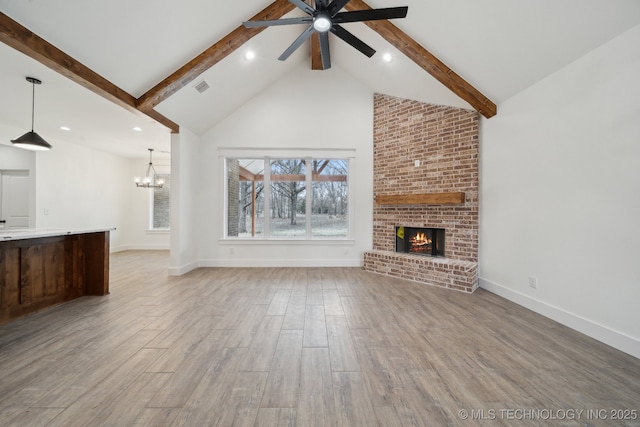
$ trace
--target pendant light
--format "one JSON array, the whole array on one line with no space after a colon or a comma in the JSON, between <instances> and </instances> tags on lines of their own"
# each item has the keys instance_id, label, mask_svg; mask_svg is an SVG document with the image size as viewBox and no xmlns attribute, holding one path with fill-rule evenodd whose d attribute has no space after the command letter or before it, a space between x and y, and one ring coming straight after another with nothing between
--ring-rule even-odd
<instances>
[{"instance_id":1,"label":"pendant light","mask_svg":"<svg viewBox=\"0 0 640 427\"><path fill-rule=\"evenodd\" d=\"M34 131L34 118L35 96L35 84L41 84L41 82L38 78L28 77L25 79L33 85L32 96L32 127L31 131L26 133L17 139L11 141L15 146L31 150L38 150L42 151L49 150L53 147Z\"/></svg>"},{"instance_id":2,"label":"pendant light","mask_svg":"<svg viewBox=\"0 0 640 427\"><path fill-rule=\"evenodd\" d=\"M152 155L153 149L149 148L150 158L147 170L144 178L136 177L135 176L134 181L137 187L148 188L162 188L164 185L164 179L160 178L156 179L157 172L156 172L152 162Z\"/></svg>"}]
</instances>

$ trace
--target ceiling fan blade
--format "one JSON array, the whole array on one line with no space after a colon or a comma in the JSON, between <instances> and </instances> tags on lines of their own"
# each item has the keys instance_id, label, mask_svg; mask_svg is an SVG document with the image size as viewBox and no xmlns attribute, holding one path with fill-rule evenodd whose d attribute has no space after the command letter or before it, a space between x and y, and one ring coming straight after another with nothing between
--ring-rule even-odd
<instances>
[{"instance_id":1,"label":"ceiling fan blade","mask_svg":"<svg viewBox=\"0 0 640 427\"><path fill-rule=\"evenodd\" d=\"M326 10L328 4L327 0L315 0L315 5L317 10Z\"/></svg>"},{"instance_id":2,"label":"ceiling fan blade","mask_svg":"<svg viewBox=\"0 0 640 427\"><path fill-rule=\"evenodd\" d=\"M321 32L323 33L318 33L321 52L322 66L323 70L331 68L330 52L329 47L329 43L328 32Z\"/></svg>"},{"instance_id":3,"label":"ceiling fan blade","mask_svg":"<svg viewBox=\"0 0 640 427\"><path fill-rule=\"evenodd\" d=\"M341 10L350 0L333 0L329 5L327 9L331 16L333 16Z\"/></svg>"},{"instance_id":4,"label":"ceiling fan blade","mask_svg":"<svg viewBox=\"0 0 640 427\"><path fill-rule=\"evenodd\" d=\"M314 30L313 25L310 25L288 48L284 51L278 59L282 61L286 60L293 52L313 34Z\"/></svg>"},{"instance_id":5,"label":"ceiling fan blade","mask_svg":"<svg viewBox=\"0 0 640 427\"><path fill-rule=\"evenodd\" d=\"M342 23L389 19L402 18L406 17L408 11L408 7L395 7L391 8L386 8L357 11L344 12L338 13L334 16L333 21L335 23Z\"/></svg>"},{"instance_id":6,"label":"ceiling fan blade","mask_svg":"<svg viewBox=\"0 0 640 427\"><path fill-rule=\"evenodd\" d=\"M261 27L272 26L287 25L307 23L311 23L314 18L308 17L298 17L294 18L290 18L273 20L249 21L242 22L246 28Z\"/></svg>"},{"instance_id":7,"label":"ceiling fan blade","mask_svg":"<svg viewBox=\"0 0 640 427\"><path fill-rule=\"evenodd\" d=\"M289 0L289 2L293 4L300 9L306 12L307 14L312 15L314 14L316 10L302 0Z\"/></svg>"},{"instance_id":8,"label":"ceiling fan blade","mask_svg":"<svg viewBox=\"0 0 640 427\"><path fill-rule=\"evenodd\" d=\"M344 28L338 25L333 25L331 29L333 33L344 41L352 46L368 57L371 57L376 51Z\"/></svg>"}]
</instances>

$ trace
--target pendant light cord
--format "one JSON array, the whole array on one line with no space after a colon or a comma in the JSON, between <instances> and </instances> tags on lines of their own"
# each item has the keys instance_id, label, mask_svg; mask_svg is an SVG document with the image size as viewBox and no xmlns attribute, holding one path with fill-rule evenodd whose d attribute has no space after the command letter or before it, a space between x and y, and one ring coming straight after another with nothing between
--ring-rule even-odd
<instances>
[{"instance_id":1,"label":"pendant light cord","mask_svg":"<svg viewBox=\"0 0 640 427\"><path fill-rule=\"evenodd\" d=\"M33 133L34 129L34 118L35 100L35 81L32 81L32 130L31 130Z\"/></svg>"}]
</instances>

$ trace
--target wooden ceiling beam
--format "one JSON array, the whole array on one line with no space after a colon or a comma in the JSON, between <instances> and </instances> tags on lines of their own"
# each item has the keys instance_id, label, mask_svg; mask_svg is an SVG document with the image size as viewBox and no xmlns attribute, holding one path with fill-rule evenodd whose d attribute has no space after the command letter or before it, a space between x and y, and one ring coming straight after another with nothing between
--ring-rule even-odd
<instances>
[{"instance_id":1,"label":"wooden ceiling beam","mask_svg":"<svg viewBox=\"0 0 640 427\"><path fill-rule=\"evenodd\" d=\"M86 88L108 100L138 115L149 117L170 129L173 133L177 133L179 129L178 125L162 115L154 111L141 111L136 107L136 98L106 79L12 19L0 12L0 41L41 63L51 69L65 76L74 82Z\"/></svg>"},{"instance_id":2,"label":"wooden ceiling beam","mask_svg":"<svg viewBox=\"0 0 640 427\"><path fill-rule=\"evenodd\" d=\"M322 59L319 37L317 33L313 33L310 39L311 43L311 70L323 70Z\"/></svg>"},{"instance_id":3,"label":"wooden ceiling beam","mask_svg":"<svg viewBox=\"0 0 640 427\"><path fill-rule=\"evenodd\" d=\"M145 110L152 109L156 106L187 85L201 74L225 58L239 48L245 43L267 27L247 28L241 25L169 76L140 97L137 102L138 108ZM296 7L287 0L276 0L249 20L267 20L278 19Z\"/></svg>"},{"instance_id":4,"label":"wooden ceiling beam","mask_svg":"<svg viewBox=\"0 0 640 427\"><path fill-rule=\"evenodd\" d=\"M364 21L363 23L375 31L391 44L461 98L472 106L486 118L493 117L498 112L495 104L474 87L457 74L436 57L405 33L387 20L378 20L376 21ZM349 11L373 9L362 0L350 0L344 8Z\"/></svg>"},{"instance_id":5,"label":"wooden ceiling beam","mask_svg":"<svg viewBox=\"0 0 640 427\"><path fill-rule=\"evenodd\" d=\"M310 36L311 56L311 70L323 70L322 59L319 37L317 32L315 32ZM307 3L313 7L316 7L315 0L306 0Z\"/></svg>"}]
</instances>

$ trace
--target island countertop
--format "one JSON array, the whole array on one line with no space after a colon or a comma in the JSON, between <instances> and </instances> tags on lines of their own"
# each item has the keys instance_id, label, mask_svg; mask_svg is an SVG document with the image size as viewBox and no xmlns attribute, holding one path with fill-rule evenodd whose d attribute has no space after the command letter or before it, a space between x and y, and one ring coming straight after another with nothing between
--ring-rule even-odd
<instances>
[{"instance_id":1,"label":"island countertop","mask_svg":"<svg viewBox=\"0 0 640 427\"><path fill-rule=\"evenodd\" d=\"M96 233L110 231L115 231L115 226L110 228L88 229L39 229L35 228L15 229L0 229L0 241L15 240L29 239L46 237L59 236L93 233Z\"/></svg>"}]
</instances>

